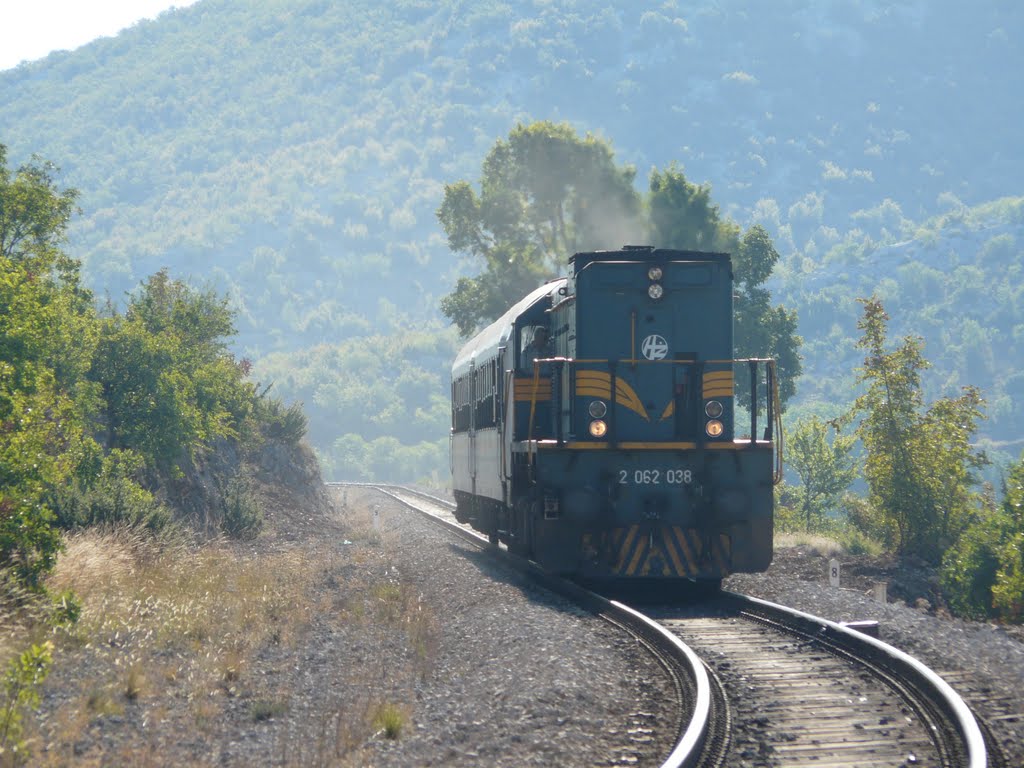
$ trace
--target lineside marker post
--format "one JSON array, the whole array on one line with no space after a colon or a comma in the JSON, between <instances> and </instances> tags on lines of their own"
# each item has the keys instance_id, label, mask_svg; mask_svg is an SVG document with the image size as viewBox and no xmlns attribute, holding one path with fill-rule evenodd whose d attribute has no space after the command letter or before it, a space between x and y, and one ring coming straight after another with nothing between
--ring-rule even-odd
<instances>
[{"instance_id":1,"label":"lineside marker post","mask_svg":"<svg viewBox=\"0 0 1024 768\"><path fill-rule=\"evenodd\" d=\"M841 565L837 559L834 558L829 561L829 582L831 587L835 588L839 588L840 584L840 573Z\"/></svg>"}]
</instances>

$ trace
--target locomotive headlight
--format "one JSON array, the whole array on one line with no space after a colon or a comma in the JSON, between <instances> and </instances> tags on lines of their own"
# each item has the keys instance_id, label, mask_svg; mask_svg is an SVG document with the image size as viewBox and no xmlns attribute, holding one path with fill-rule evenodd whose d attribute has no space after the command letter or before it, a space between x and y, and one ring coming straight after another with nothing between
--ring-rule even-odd
<instances>
[{"instance_id":1,"label":"locomotive headlight","mask_svg":"<svg viewBox=\"0 0 1024 768\"><path fill-rule=\"evenodd\" d=\"M662 268L657 266L653 266L648 270L648 275L649 279L653 281L658 281L662 279L663 273Z\"/></svg>"},{"instance_id":2,"label":"locomotive headlight","mask_svg":"<svg viewBox=\"0 0 1024 768\"><path fill-rule=\"evenodd\" d=\"M663 286L659 283L653 283L649 286L648 291L649 297L656 300L660 299L663 295L664 291Z\"/></svg>"},{"instance_id":3,"label":"locomotive headlight","mask_svg":"<svg viewBox=\"0 0 1024 768\"><path fill-rule=\"evenodd\" d=\"M601 419L607 414L607 405L602 401L596 400L591 402L588 408L588 411L591 417L595 419Z\"/></svg>"},{"instance_id":4,"label":"locomotive headlight","mask_svg":"<svg viewBox=\"0 0 1024 768\"><path fill-rule=\"evenodd\" d=\"M722 416L724 409L722 404L718 401L713 400L706 403L705 412L708 417L712 419L717 419Z\"/></svg>"},{"instance_id":5,"label":"locomotive headlight","mask_svg":"<svg viewBox=\"0 0 1024 768\"><path fill-rule=\"evenodd\" d=\"M712 419L706 423L706 432L709 437L718 437L722 435L724 431L724 427L721 421Z\"/></svg>"},{"instance_id":6,"label":"locomotive headlight","mask_svg":"<svg viewBox=\"0 0 1024 768\"><path fill-rule=\"evenodd\" d=\"M589 426L589 431L591 436L599 438L604 437L607 432L607 424L602 420L593 420Z\"/></svg>"}]
</instances>

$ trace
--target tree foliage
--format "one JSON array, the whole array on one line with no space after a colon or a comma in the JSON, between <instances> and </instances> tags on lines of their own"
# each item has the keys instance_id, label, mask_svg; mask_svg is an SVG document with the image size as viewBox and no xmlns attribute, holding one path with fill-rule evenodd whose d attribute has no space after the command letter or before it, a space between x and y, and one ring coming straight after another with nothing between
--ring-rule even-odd
<instances>
[{"instance_id":1,"label":"tree foliage","mask_svg":"<svg viewBox=\"0 0 1024 768\"><path fill-rule=\"evenodd\" d=\"M53 565L61 542L54 528L54 511L44 503L44 490L66 480L89 440L85 427L95 392L82 380L95 344L94 314L86 293L80 289L75 264L64 258L59 249L75 199L75 190L60 190L53 178L54 167L35 160L12 174L6 164L6 149L0 144L0 564L12 567L20 580L34 588L43 572Z\"/></svg>"},{"instance_id":2,"label":"tree foliage","mask_svg":"<svg viewBox=\"0 0 1024 768\"><path fill-rule=\"evenodd\" d=\"M797 424L786 440L788 464L800 478L801 485L794 489L797 499L797 505L804 520L805 530L809 532L820 526L820 522L825 514L835 508L838 499L856 477L856 465L851 453L856 437L839 434L837 423L825 423L816 415ZM831 426L834 431L831 441L827 438Z\"/></svg>"},{"instance_id":3,"label":"tree foliage","mask_svg":"<svg viewBox=\"0 0 1024 768\"><path fill-rule=\"evenodd\" d=\"M244 373L225 349L225 339L233 332L232 314L226 300L209 291L197 290L180 280L172 280L164 269L147 280L131 298L125 314L114 312L101 322L101 335L89 377L102 388L106 449L129 449L142 455L153 469L168 473L220 439L237 437L239 428L251 409L255 392L252 384L243 382Z\"/></svg>"},{"instance_id":4,"label":"tree foliage","mask_svg":"<svg viewBox=\"0 0 1024 768\"><path fill-rule=\"evenodd\" d=\"M478 193L467 180L445 185L445 196L437 214L452 250L466 255L483 268L479 276L459 278L454 291L442 299L441 308L465 337L497 317L524 294L555 274L573 252L601 248L617 248L626 243L653 242L657 247L732 252L736 284L735 331L737 356L776 357L780 379L780 395L784 404L793 394L801 369L795 312L772 306L770 293L763 287L779 258L765 229L756 225L741 236L737 224L723 217L711 199L710 186L690 183L679 166L652 170L646 199L634 190L635 169L616 165L610 143L590 135L581 138L569 125L543 121L514 127L507 140L499 139L484 160Z\"/></svg>"},{"instance_id":5,"label":"tree foliage","mask_svg":"<svg viewBox=\"0 0 1024 768\"><path fill-rule=\"evenodd\" d=\"M274 401L261 403L254 384L247 380L248 364L237 363L227 350L226 341L233 332L233 312L225 299L170 278L164 269L153 276L131 298L123 315L110 305L101 317L89 292L81 288L80 265L60 250L76 197L75 190L61 189L55 179L56 167L36 159L12 173L6 166L6 149L0 144L0 566L29 589L41 589L41 577L51 568L62 545L58 527L126 521L159 529L170 520L167 490L216 447L230 442L234 453L253 447L276 430L293 442L305 427L304 419ZM231 527L251 532L259 520L244 497L236 493L222 505L221 518L233 515ZM218 470L237 474L240 468L223 461Z\"/></svg>"},{"instance_id":6,"label":"tree foliage","mask_svg":"<svg viewBox=\"0 0 1024 768\"><path fill-rule=\"evenodd\" d=\"M448 184L437 216L447 236L450 249L482 263L483 273L477 278L460 278L453 293L442 299L442 310L467 337L480 325L500 315L513 302L555 273L571 253L633 240L642 232L640 198L634 187L635 168L616 165L610 143L589 134L581 139L569 125L543 121L517 125L506 139L498 139L483 162L479 195L466 180Z\"/></svg>"},{"instance_id":7,"label":"tree foliage","mask_svg":"<svg viewBox=\"0 0 1024 768\"><path fill-rule=\"evenodd\" d=\"M709 185L697 185L687 180L681 167L673 162L666 171L652 170L649 183L649 194L647 203L651 236L651 241L660 247L736 253L739 245L739 227L733 222L722 218L718 206L711 201L711 189Z\"/></svg>"},{"instance_id":8,"label":"tree foliage","mask_svg":"<svg viewBox=\"0 0 1024 768\"><path fill-rule=\"evenodd\" d=\"M906 337L893 351L886 351L887 316L879 300L863 300L864 314L859 326L863 334L858 345L867 352L859 377L867 391L857 399L853 414L862 417L856 432L867 452L865 476L869 486L871 504L880 516L881 531L899 553L916 555L936 563L945 549L954 543L967 526L977 505L976 495L971 490L976 481L972 471L984 464L985 456L974 451L969 442L982 415L983 400L976 387L964 387L960 398L941 398L925 409L921 389L921 373L927 366L920 338Z\"/></svg>"},{"instance_id":9,"label":"tree foliage","mask_svg":"<svg viewBox=\"0 0 1024 768\"><path fill-rule=\"evenodd\" d=\"M998 506L992 500L981 509L956 546L947 551L943 560L941 574L943 588L952 608L960 615L981 619L997 617L1016 622L1024 622L1024 455L1011 468L1005 481L1003 501Z\"/></svg>"}]
</instances>

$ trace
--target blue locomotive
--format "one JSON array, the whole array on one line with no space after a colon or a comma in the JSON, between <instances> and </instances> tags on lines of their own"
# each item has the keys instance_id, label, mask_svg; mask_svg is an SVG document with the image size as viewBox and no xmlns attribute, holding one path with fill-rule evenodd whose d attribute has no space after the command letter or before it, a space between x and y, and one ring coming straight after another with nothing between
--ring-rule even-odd
<instances>
[{"instance_id":1,"label":"blue locomotive","mask_svg":"<svg viewBox=\"0 0 1024 768\"><path fill-rule=\"evenodd\" d=\"M716 583L729 573L763 571L772 562L773 488L780 471L777 383L773 361L733 359L732 271L729 254L625 246L622 250L576 253L570 260L570 273L531 292L461 348L452 368L451 466L458 518L553 571L595 581L683 579Z\"/></svg>"}]
</instances>

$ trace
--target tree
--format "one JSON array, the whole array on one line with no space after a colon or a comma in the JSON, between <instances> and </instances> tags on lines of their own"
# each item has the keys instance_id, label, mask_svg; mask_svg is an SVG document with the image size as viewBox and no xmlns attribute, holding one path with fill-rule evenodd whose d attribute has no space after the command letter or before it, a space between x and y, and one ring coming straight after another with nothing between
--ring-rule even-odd
<instances>
[{"instance_id":1,"label":"tree","mask_svg":"<svg viewBox=\"0 0 1024 768\"><path fill-rule=\"evenodd\" d=\"M46 490L67 480L90 441L86 425L96 391L81 381L96 341L95 318L89 294L79 287L78 263L68 259L58 250L74 207L75 190L61 190L54 181L55 167L35 159L12 175L6 164L6 149L0 144L0 565L12 567L17 577L28 586L37 588L41 575L52 566L61 545L53 511L46 501Z\"/></svg>"},{"instance_id":2,"label":"tree","mask_svg":"<svg viewBox=\"0 0 1024 768\"><path fill-rule=\"evenodd\" d=\"M771 357L776 360L780 401L783 408L796 391L796 381L803 371L799 351L802 340L797 334L797 315L795 310L787 310L781 306L772 306L770 292L762 286L770 276L779 257L767 232L756 224L743 235L733 261L736 285L734 304L734 338L737 357Z\"/></svg>"},{"instance_id":3,"label":"tree","mask_svg":"<svg viewBox=\"0 0 1024 768\"><path fill-rule=\"evenodd\" d=\"M149 278L131 299L125 315L114 313L105 319L90 376L102 389L106 450L125 449L139 452L153 470L173 473L181 463L208 449L216 439L236 437L240 422L252 411L254 395L253 385L243 382L244 373L226 351L225 338L233 333L232 314L226 299L219 298L211 291L196 290L180 280L171 280L164 269Z\"/></svg>"},{"instance_id":4,"label":"tree","mask_svg":"<svg viewBox=\"0 0 1024 768\"><path fill-rule=\"evenodd\" d=\"M975 517L957 544L945 553L940 574L944 593L954 611L959 615L981 619L997 617L1016 622L1024 621L1024 456L1011 467L1003 485L1003 502L997 506L993 495Z\"/></svg>"},{"instance_id":5,"label":"tree","mask_svg":"<svg viewBox=\"0 0 1024 768\"><path fill-rule=\"evenodd\" d=\"M993 590L993 603L1004 615L1018 622L1024 621L1024 455L1012 468L1007 479L1002 509L1005 521L1005 534L999 554L999 570Z\"/></svg>"},{"instance_id":6,"label":"tree","mask_svg":"<svg viewBox=\"0 0 1024 768\"><path fill-rule=\"evenodd\" d=\"M481 262L484 270L478 278L461 278L454 291L442 301L442 311L457 325L464 336L503 313L510 304L559 270L569 255L578 251L635 241L643 231L640 196L634 188L635 168L615 165L611 144L589 134L581 139L571 126L543 121L514 127L506 140L499 140L484 159L479 195L466 180L446 185L444 199L437 213L451 249Z\"/></svg>"},{"instance_id":7,"label":"tree","mask_svg":"<svg viewBox=\"0 0 1024 768\"><path fill-rule=\"evenodd\" d=\"M721 219L718 206L711 202L709 185L695 185L686 179L682 169L673 163L665 172L654 169L651 173L648 205L652 242L660 247L731 252L735 279L734 327L736 357L773 357L776 361L782 406L795 394L795 383L803 369L798 351L802 341L796 333L797 321L796 312L772 306L770 292L762 286L771 275L779 257L766 230L757 224L740 237L740 229L734 222ZM745 384L741 384L737 393L743 403L750 403Z\"/></svg>"},{"instance_id":8,"label":"tree","mask_svg":"<svg viewBox=\"0 0 1024 768\"><path fill-rule=\"evenodd\" d=\"M635 170L630 166L616 166L611 144L589 135L581 139L569 125L542 122L516 126L506 140L498 140L484 161L479 196L466 180L446 185L444 201L437 212L451 249L482 263L483 271L476 277L460 277L453 292L441 300L442 312L456 324L464 338L505 311L510 305L545 280L556 275L565 258L578 251L647 242L663 248L732 252L736 285L735 316L735 344L738 357L775 357L783 406L795 391L795 381L801 373L796 312L772 306L770 293L763 287L779 258L766 231L757 225L740 237L740 227L722 216L710 196L710 187L691 184L677 165L652 171L646 202L634 189ZM744 402L743 383L736 392Z\"/></svg>"},{"instance_id":9,"label":"tree","mask_svg":"<svg viewBox=\"0 0 1024 768\"><path fill-rule=\"evenodd\" d=\"M982 414L983 401L977 388L966 386L958 398L942 398L924 410L919 376L929 366L922 353L922 340L907 336L893 352L886 351L888 317L879 300L862 300L865 314L857 326L864 332L857 345L868 352L858 379L868 390L856 400L851 417L863 417L856 431L868 454L864 472L870 489L869 499L884 520L886 535L900 554L914 554L933 562L962 534L977 507L977 499L970 489L977 481L971 471L985 464L985 455L974 453L969 441Z\"/></svg>"},{"instance_id":10,"label":"tree","mask_svg":"<svg viewBox=\"0 0 1024 768\"><path fill-rule=\"evenodd\" d=\"M66 236L66 229L76 209L77 191L73 188L59 189L53 179L59 168L34 156L31 163L21 166L13 176L7 166L7 148L0 143L0 256L17 261L34 261L35 265L49 269L59 262L71 265L71 260L64 256L59 248Z\"/></svg>"},{"instance_id":11,"label":"tree","mask_svg":"<svg viewBox=\"0 0 1024 768\"><path fill-rule=\"evenodd\" d=\"M660 247L735 253L739 246L739 228L734 222L721 219L718 206L711 202L711 188L707 185L696 185L687 180L681 168L673 162L664 172L653 169L650 177L648 205L651 241Z\"/></svg>"},{"instance_id":12,"label":"tree","mask_svg":"<svg viewBox=\"0 0 1024 768\"><path fill-rule=\"evenodd\" d=\"M800 476L801 486L796 490L799 507L804 517L806 531L812 531L812 516L820 517L835 506L837 499L856 477L855 462L850 454L856 437L839 435L838 424L833 422L831 426L835 432L830 444L828 438L829 424L815 416L798 424L787 439L789 466Z\"/></svg>"}]
</instances>

